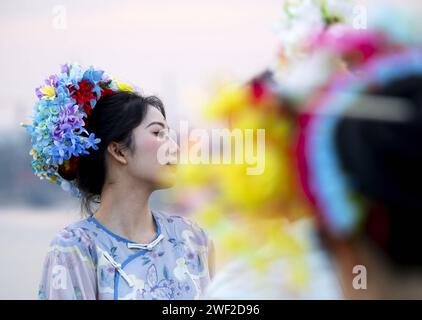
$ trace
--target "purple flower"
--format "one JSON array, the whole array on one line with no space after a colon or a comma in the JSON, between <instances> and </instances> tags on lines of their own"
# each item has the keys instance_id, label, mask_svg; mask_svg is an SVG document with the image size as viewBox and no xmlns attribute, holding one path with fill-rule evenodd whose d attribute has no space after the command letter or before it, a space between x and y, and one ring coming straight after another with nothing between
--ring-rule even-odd
<instances>
[{"instance_id":1,"label":"purple flower","mask_svg":"<svg viewBox=\"0 0 422 320\"><path fill-rule=\"evenodd\" d=\"M47 79L46 78L45 83L48 85L52 85L56 88L57 87L58 79L57 75L52 75Z\"/></svg>"},{"instance_id":2,"label":"purple flower","mask_svg":"<svg viewBox=\"0 0 422 320\"><path fill-rule=\"evenodd\" d=\"M40 100L43 96L43 95L40 90L41 87L37 87L35 90L36 95Z\"/></svg>"},{"instance_id":3,"label":"purple flower","mask_svg":"<svg viewBox=\"0 0 422 320\"><path fill-rule=\"evenodd\" d=\"M65 64L61 65L61 73L65 73L66 75L69 71L69 69L68 64Z\"/></svg>"}]
</instances>

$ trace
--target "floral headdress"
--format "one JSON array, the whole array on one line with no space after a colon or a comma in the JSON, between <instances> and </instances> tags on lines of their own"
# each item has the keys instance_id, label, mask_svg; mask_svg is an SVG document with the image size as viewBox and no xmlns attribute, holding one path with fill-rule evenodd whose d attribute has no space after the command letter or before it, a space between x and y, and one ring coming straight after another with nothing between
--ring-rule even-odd
<instances>
[{"instance_id":1,"label":"floral headdress","mask_svg":"<svg viewBox=\"0 0 422 320\"><path fill-rule=\"evenodd\" d=\"M52 75L45 80L45 84L35 90L38 100L35 104L32 125L22 124L31 136L32 147L30 151L32 158L32 167L35 175L42 179L46 179L53 183L60 185L65 191L71 191L73 195L79 196L79 192L72 178L75 174L79 156L89 154L91 150L97 150L101 140L95 137L94 133L87 131L86 126L92 110L100 98L121 91L131 91L130 85L120 84L102 70L96 69L94 67L84 68L75 63L63 64L59 73Z\"/></svg>"},{"instance_id":2,"label":"floral headdress","mask_svg":"<svg viewBox=\"0 0 422 320\"><path fill-rule=\"evenodd\" d=\"M307 71L320 75L325 72L325 76L320 76L303 90L299 86L290 85L289 81L297 85L298 81L292 81L292 74L299 75L298 71L305 70L303 66L299 68L296 64L290 69L295 71L284 75L279 82L280 91L301 93L306 92L303 99L299 99L300 111L298 120L299 132L296 150L301 183L308 198L315 207L319 220L324 228L336 237L347 237L359 231L367 216L362 199L354 190L350 177L343 171L335 143L336 129L341 119L360 100L371 94L373 90L391 81L413 75L420 75L422 56L420 39L408 28L413 22L413 16L406 17L404 12L397 12L399 28L404 31L400 34L391 33L389 19L392 8L373 7L370 28L366 30L358 30L342 25L333 26L313 36L311 48L313 56L320 55L321 59L313 59L311 63L306 65ZM366 108L355 110L365 117L365 111L368 107L364 104ZM289 91L284 89L290 86Z\"/></svg>"},{"instance_id":3,"label":"floral headdress","mask_svg":"<svg viewBox=\"0 0 422 320\"><path fill-rule=\"evenodd\" d=\"M300 137L297 150L299 163L301 164L300 170L303 186L310 200L316 205L322 225L334 236L348 236L359 231L362 223L367 217L363 212L360 198L356 194L349 176L344 171L336 149L336 130L344 114L349 110L367 94L371 94L373 88L379 88L396 80L405 78L409 76L420 76L422 72L422 49L415 47L402 51L380 56L372 60L361 69L361 77L355 77L349 73L334 79L315 101L312 106L312 114L304 115L301 119ZM401 112L396 115L398 121L409 121L406 117L409 110L397 108L396 112ZM388 119L388 107L385 114L380 114L381 120L383 115ZM366 110L361 110L362 116Z\"/></svg>"}]
</instances>

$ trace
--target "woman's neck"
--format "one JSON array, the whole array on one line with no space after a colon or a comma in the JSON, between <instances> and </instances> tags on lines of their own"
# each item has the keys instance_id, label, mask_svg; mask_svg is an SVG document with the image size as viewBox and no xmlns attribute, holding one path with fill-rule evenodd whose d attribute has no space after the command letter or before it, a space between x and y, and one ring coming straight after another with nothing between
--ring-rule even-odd
<instances>
[{"instance_id":1,"label":"woman's neck","mask_svg":"<svg viewBox=\"0 0 422 320\"><path fill-rule=\"evenodd\" d=\"M101 203L99 208L94 214L95 218L108 229L123 237L138 243L148 243L152 241L156 231L156 227L149 206L149 198L152 192L147 186L127 186L116 183L111 184L106 184L103 189L101 195Z\"/></svg>"}]
</instances>

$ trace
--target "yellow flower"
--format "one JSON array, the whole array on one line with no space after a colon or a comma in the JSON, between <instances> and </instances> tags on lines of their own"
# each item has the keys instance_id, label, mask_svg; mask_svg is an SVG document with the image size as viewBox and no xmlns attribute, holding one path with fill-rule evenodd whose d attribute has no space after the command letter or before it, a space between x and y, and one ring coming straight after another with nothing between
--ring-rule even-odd
<instances>
[{"instance_id":1,"label":"yellow flower","mask_svg":"<svg viewBox=\"0 0 422 320\"><path fill-rule=\"evenodd\" d=\"M52 85L46 85L42 87L41 86L40 91L43 95L42 99L46 99L44 100L50 99L50 100L54 99L56 95L54 86Z\"/></svg>"},{"instance_id":2,"label":"yellow flower","mask_svg":"<svg viewBox=\"0 0 422 320\"><path fill-rule=\"evenodd\" d=\"M65 170L69 170L70 168L70 161L68 160L64 160L63 162L63 166Z\"/></svg>"},{"instance_id":3,"label":"yellow flower","mask_svg":"<svg viewBox=\"0 0 422 320\"><path fill-rule=\"evenodd\" d=\"M234 85L227 85L220 89L219 93L216 99L209 104L205 109L205 115L210 118L213 119L228 115L231 112L237 111L241 109L246 107L249 103L249 97L248 93L246 89L240 86Z\"/></svg>"},{"instance_id":4,"label":"yellow flower","mask_svg":"<svg viewBox=\"0 0 422 320\"><path fill-rule=\"evenodd\" d=\"M38 159L38 155L35 149L33 148L32 147L29 154L32 155L33 159L34 160Z\"/></svg>"},{"instance_id":5,"label":"yellow flower","mask_svg":"<svg viewBox=\"0 0 422 320\"><path fill-rule=\"evenodd\" d=\"M119 91L123 91L132 92L134 91L132 86L128 84L122 83L117 83L117 87Z\"/></svg>"}]
</instances>

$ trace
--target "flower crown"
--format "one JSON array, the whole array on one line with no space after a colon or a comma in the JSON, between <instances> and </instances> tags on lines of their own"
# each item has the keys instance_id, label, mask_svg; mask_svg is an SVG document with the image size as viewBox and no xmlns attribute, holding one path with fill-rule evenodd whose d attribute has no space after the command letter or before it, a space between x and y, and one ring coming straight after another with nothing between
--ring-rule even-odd
<instances>
[{"instance_id":1,"label":"flower crown","mask_svg":"<svg viewBox=\"0 0 422 320\"><path fill-rule=\"evenodd\" d=\"M83 68L77 63L62 64L60 73L52 75L45 80L45 84L35 90L38 100L34 105L33 125L21 124L31 136L32 147L29 153L32 157L32 168L36 176L42 179L46 179L53 183L60 185L65 191L70 191L78 197L79 193L73 180L80 155L90 154L90 149L97 150L101 140L92 133L88 132L85 127L92 110L100 98L121 91L133 91L129 85L119 83L103 71L93 67Z\"/></svg>"}]
</instances>

